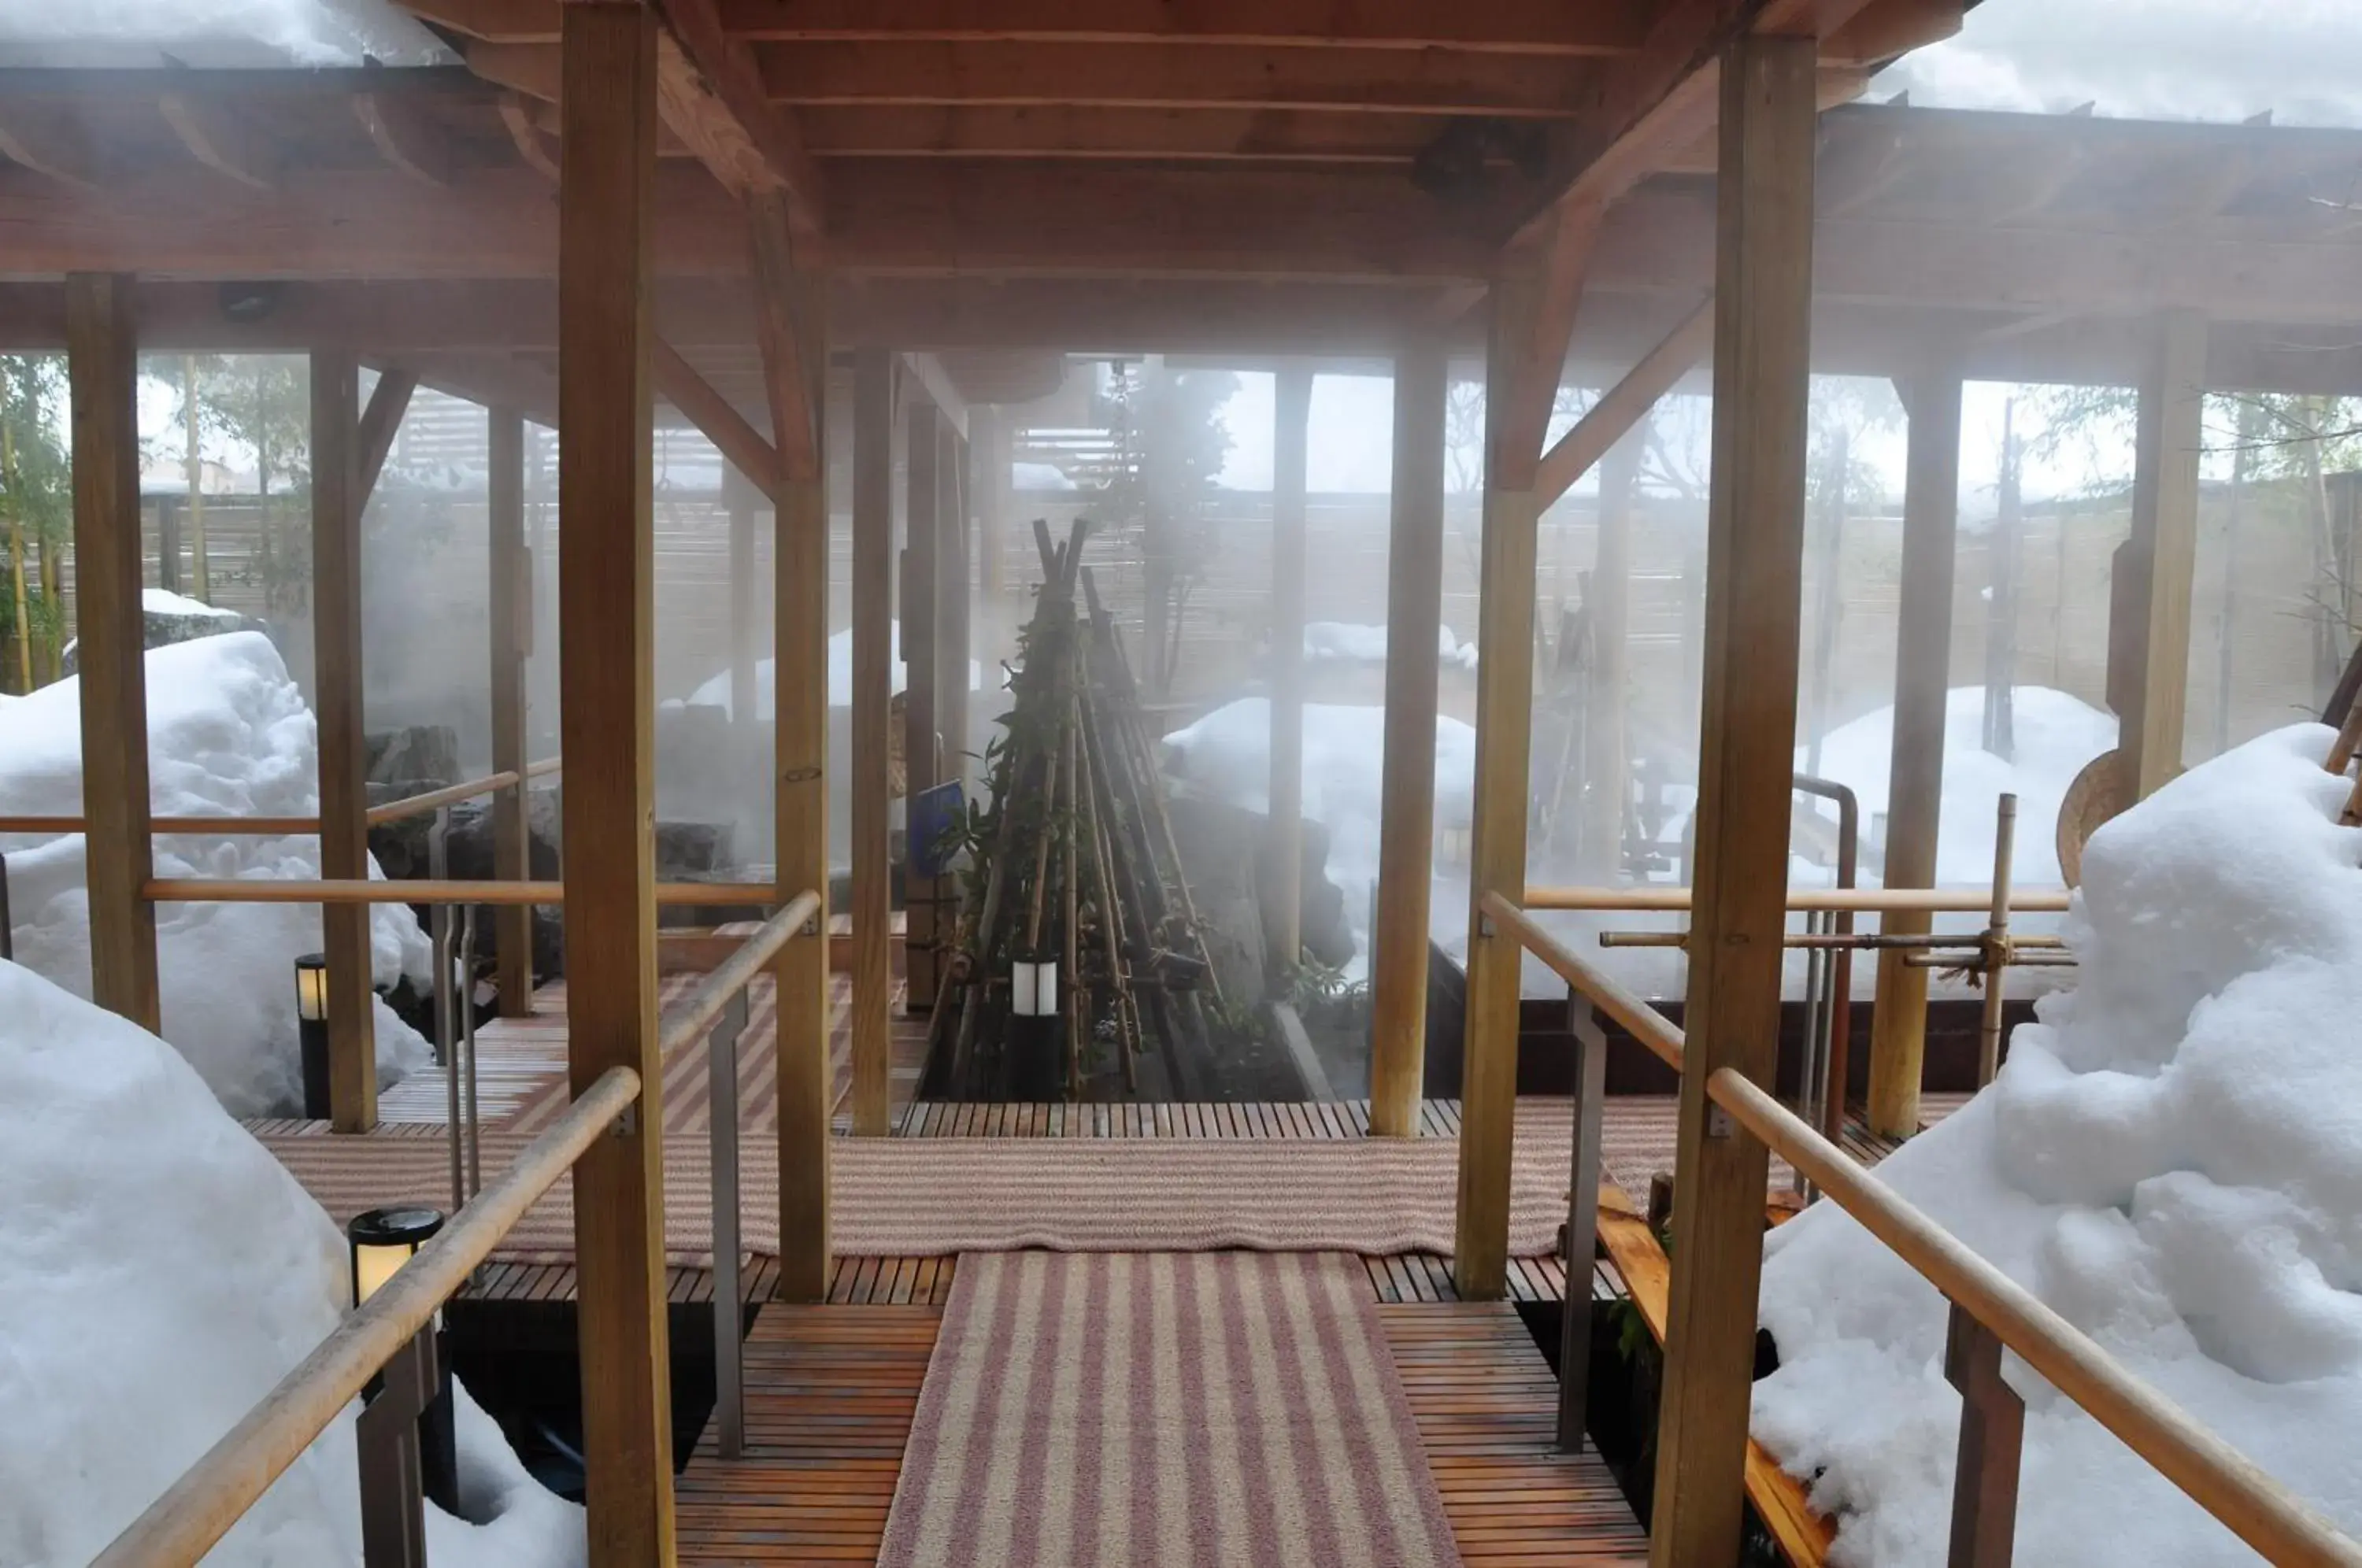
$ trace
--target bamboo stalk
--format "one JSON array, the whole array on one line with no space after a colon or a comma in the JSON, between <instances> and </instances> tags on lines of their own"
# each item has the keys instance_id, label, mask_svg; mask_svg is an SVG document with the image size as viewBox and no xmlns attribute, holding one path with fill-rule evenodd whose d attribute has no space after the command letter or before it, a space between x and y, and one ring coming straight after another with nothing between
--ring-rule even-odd
<instances>
[{"instance_id":1,"label":"bamboo stalk","mask_svg":"<svg viewBox=\"0 0 2362 1568\"><path fill-rule=\"evenodd\" d=\"M1987 948L1980 1034L1979 1088L1991 1083L1997 1072L2003 1023L2003 981L2009 946L2010 901L2017 799L2014 793L2003 793L1998 800L1991 923L1985 937Z\"/></svg>"}]
</instances>

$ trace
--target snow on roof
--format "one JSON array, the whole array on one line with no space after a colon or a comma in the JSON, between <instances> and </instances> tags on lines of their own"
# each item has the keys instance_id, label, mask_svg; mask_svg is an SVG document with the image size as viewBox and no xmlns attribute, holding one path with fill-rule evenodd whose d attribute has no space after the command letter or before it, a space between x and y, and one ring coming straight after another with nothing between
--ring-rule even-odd
<instances>
[{"instance_id":1,"label":"snow on roof","mask_svg":"<svg viewBox=\"0 0 2362 1568\"><path fill-rule=\"evenodd\" d=\"M2309 723L2268 734L2193 768L2092 835L2068 938L2081 963L2072 989L2041 999L1989 1089L1880 1165L1880 1177L2098 1342L2117 1360L2350 1532L2362 1526L2362 832L2338 824L2348 786L2322 767L2332 731ZM1762 1280L1761 1320L1777 1340L1780 1369L1753 1386L1753 1432L1793 1474L1815 1475L1815 1501L1841 1518L1835 1561L1930 1564L1944 1561L1961 1400L1942 1377L1947 1306L1935 1288L1827 1201L1770 1235ZM2092 1568L2231 1568L2257 1559L2169 1482L2011 1357L2004 1375L2027 1399L2016 1531L2020 1561Z\"/></svg>"},{"instance_id":2,"label":"snow on roof","mask_svg":"<svg viewBox=\"0 0 2362 1568\"><path fill-rule=\"evenodd\" d=\"M416 18L389 0L0 0L0 67L151 68L172 64L199 68L352 67L368 58L390 66L449 64L456 59Z\"/></svg>"}]
</instances>

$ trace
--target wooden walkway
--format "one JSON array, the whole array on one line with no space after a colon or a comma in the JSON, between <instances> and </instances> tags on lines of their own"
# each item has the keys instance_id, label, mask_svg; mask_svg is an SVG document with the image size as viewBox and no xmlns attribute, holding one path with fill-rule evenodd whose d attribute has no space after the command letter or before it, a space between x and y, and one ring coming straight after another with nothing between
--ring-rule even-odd
<instances>
[{"instance_id":1,"label":"wooden walkway","mask_svg":"<svg viewBox=\"0 0 2362 1568\"><path fill-rule=\"evenodd\" d=\"M875 1562L955 1266L952 1260L845 1260L827 1306L767 1306L746 1343L747 1452L734 1462L719 1459L709 1430L677 1485L679 1554L682 1564L838 1564ZM1551 1449L1556 1393L1545 1362L1511 1306L1503 1303L1407 1302L1386 1296L1373 1267L1383 1324L1462 1558L1474 1568L1550 1563L1597 1568L1646 1562L1646 1538L1612 1474L1594 1452L1569 1459Z\"/></svg>"}]
</instances>

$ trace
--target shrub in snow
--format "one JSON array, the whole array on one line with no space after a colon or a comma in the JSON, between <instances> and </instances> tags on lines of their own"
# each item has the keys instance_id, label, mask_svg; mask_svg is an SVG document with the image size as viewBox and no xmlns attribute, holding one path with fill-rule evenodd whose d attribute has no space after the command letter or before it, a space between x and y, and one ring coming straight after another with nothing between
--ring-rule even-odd
<instances>
[{"instance_id":1,"label":"shrub in snow","mask_svg":"<svg viewBox=\"0 0 2362 1568\"><path fill-rule=\"evenodd\" d=\"M146 654L152 810L159 815L313 815L318 808L315 722L271 643L259 633L242 632L158 647ZM292 960L322 944L316 905L168 904L157 909L162 1030L234 1115L270 1115L301 1103ZM89 928L83 837L3 835L18 961L78 995L89 995ZM68 679L0 708L0 812L78 816L83 809L78 679ZM164 878L314 878L320 875L316 837L211 837L178 834L154 839L155 875ZM375 982L390 986L406 972L424 984L432 979L431 947L408 908L388 904L372 913L372 965ZM380 1001L375 1009L381 1080L391 1083L428 1060L427 1043Z\"/></svg>"},{"instance_id":2,"label":"shrub in snow","mask_svg":"<svg viewBox=\"0 0 2362 1568\"><path fill-rule=\"evenodd\" d=\"M346 1246L337 1227L267 1152L225 1114L190 1066L153 1036L9 963L0 964L0 1563L61 1567L88 1562L337 1326L348 1295ZM460 1390L457 1419L466 1523L428 1507L429 1557L440 1568L557 1568L584 1558L581 1512L537 1485L502 1440L497 1425ZM270 1490L207 1562L312 1568L360 1562L352 1409L348 1409Z\"/></svg>"},{"instance_id":3,"label":"shrub in snow","mask_svg":"<svg viewBox=\"0 0 2362 1568\"><path fill-rule=\"evenodd\" d=\"M2190 772L2093 834L2068 935L2081 963L2076 988L2043 999L1992 1088L1882 1165L1881 1176L2196 1418L2341 1523L2362 1534L2362 834L2336 824L2349 786L2321 768L2332 732L2308 723L2264 736ZM1959 1402L1940 1374L1946 1309L1936 1290L1827 1201L1769 1238L1760 1316L1780 1344L1781 1370L1755 1386L1753 1430L1842 1519L1835 1562L1931 1565L1944 1561ZM2028 1400L2016 1556L2025 1562L2152 1568L2254 1562L2252 1551L2013 1357L2006 1375Z\"/></svg>"}]
</instances>

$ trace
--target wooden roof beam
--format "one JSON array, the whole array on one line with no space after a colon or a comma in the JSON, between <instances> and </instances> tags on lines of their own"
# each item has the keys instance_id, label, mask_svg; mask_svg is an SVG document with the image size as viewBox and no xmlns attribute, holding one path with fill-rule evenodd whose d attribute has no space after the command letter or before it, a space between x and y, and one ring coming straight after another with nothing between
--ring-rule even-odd
<instances>
[{"instance_id":1,"label":"wooden roof beam","mask_svg":"<svg viewBox=\"0 0 2362 1568\"><path fill-rule=\"evenodd\" d=\"M776 496L783 483L780 453L674 348L659 338L653 340L651 368L655 390L713 443L722 455L767 494Z\"/></svg>"},{"instance_id":2,"label":"wooden roof beam","mask_svg":"<svg viewBox=\"0 0 2362 1568\"><path fill-rule=\"evenodd\" d=\"M967 0L719 0L722 21L732 33L769 42L843 39L1046 42L1151 40L1322 48L1452 49L1538 54L1612 55L1637 48L1640 30L1632 6L1566 3L1562 0L1487 0L1486 4L1450 7L1421 0L1362 0L1341 6L1326 0L1196 0L1180 6L1164 0L1100 0L1083 7L1065 0L999 0L987 8ZM403 0L411 12L456 32L488 40L555 43L557 34L557 0Z\"/></svg>"},{"instance_id":3,"label":"wooden roof beam","mask_svg":"<svg viewBox=\"0 0 2362 1568\"><path fill-rule=\"evenodd\" d=\"M1558 500L1711 351L1715 308L1710 295L1653 348L1541 457L1534 484L1536 506L1545 509Z\"/></svg>"},{"instance_id":4,"label":"wooden roof beam","mask_svg":"<svg viewBox=\"0 0 2362 1568\"><path fill-rule=\"evenodd\" d=\"M822 188L821 173L803 146L789 114L767 101L761 78L745 44L725 32L713 0L654 0L664 27L659 38L658 99L664 120L732 192L745 200L775 191L784 194L789 217L796 229L813 233L822 228Z\"/></svg>"}]
</instances>

